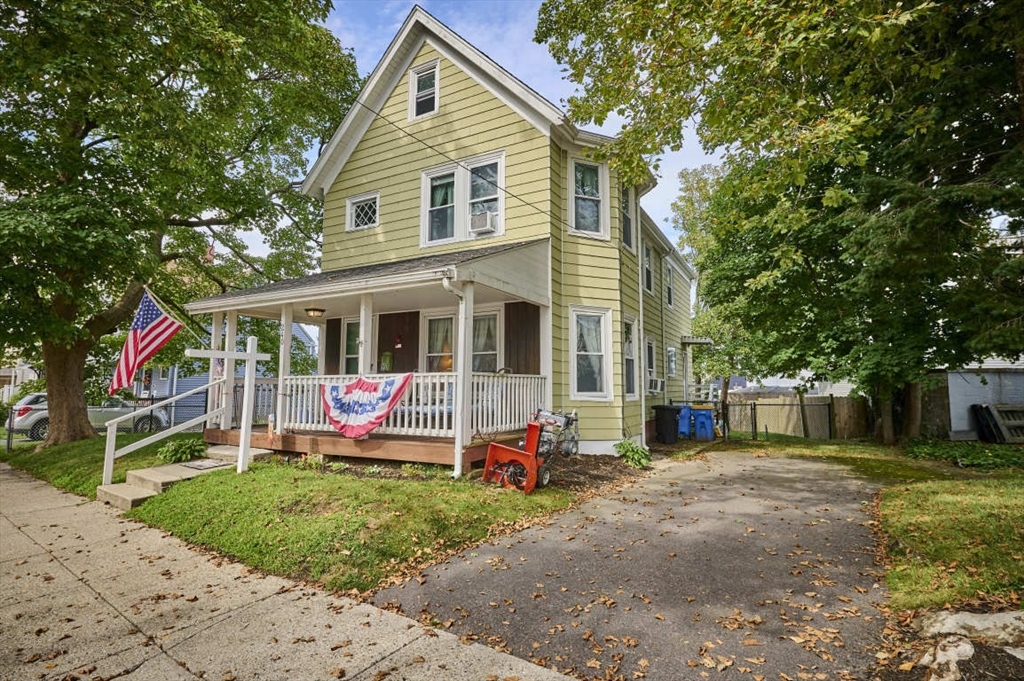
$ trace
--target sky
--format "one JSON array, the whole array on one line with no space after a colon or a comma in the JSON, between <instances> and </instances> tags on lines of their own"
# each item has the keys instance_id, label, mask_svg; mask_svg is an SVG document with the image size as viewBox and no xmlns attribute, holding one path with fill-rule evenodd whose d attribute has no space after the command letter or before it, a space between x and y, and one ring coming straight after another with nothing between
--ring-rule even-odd
<instances>
[{"instance_id":1,"label":"sky","mask_svg":"<svg viewBox=\"0 0 1024 681\"><path fill-rule=\"evenodd\" d=\"M574 92L574 85L563 78L562 68L548 53L547 47L533 42L540 0L419 0L418 4L504 68L565 112L565 102ZM325 23L344 46L352 48L360 75L368 75L375 67L415 3L409 0L335 0L335 8ZM705 155L694 137L690 135L691 141L679 152L663 154L658 176L658 186L642 198L641 204L672 242L677 242L675 230L670 226L671 205L678 191L678 171L716 160ZM582 126L589 130L615 136L622 120L612 119L602 127Z\"/></svg>"}]
</instances>

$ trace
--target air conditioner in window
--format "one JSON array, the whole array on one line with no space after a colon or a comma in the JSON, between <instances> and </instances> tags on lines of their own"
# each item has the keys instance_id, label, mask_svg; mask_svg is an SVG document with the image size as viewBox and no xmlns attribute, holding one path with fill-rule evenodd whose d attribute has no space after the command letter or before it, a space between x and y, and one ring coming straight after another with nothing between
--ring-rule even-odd
<instances>
[{"instance_id":1,"label":"air conditioner in window","mask_svg":"<svg viewBox=\"0 0 1024 681\"><path fill-rule=\"evenodd\" d=\"M647 392L652 393L657 393L664 392L665 388L665 380L657 378L647 378Z\"/></svg>"},{"instance_id":2,"label":"air conditioner in window","mask_svg":"<svg viewBox=\"0 0 1024 681\"><path fill-rule=\"evenodd\" d=\"M473 234L485 234L492 233L497 229L498 223L498 214L493 212L483 212L471 216L470 223L470 232Z\"/></svg>"}]
</instances>

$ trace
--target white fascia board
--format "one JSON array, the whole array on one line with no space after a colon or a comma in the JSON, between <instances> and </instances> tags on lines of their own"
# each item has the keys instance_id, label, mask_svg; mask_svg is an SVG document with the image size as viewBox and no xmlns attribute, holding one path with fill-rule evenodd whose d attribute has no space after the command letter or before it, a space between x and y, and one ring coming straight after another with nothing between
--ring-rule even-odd
<instances>
[{"instance_id":1,"label":"white fascia board","mask_svg":"<svg viewBox=\"0 0 1024 681\"><path fill-rule=\"evenodd\" d=\"M311 298L324 298L342 294L346 295L412 287L432 281L440 281L448 270L431 270L381 277L349 282L333 282L266 294L258 294L242 295L224 299L186 303L184 308L191 314L197 314L224 311L252 305L274 305L303 302Z\"/></svg>"}]
</instances>

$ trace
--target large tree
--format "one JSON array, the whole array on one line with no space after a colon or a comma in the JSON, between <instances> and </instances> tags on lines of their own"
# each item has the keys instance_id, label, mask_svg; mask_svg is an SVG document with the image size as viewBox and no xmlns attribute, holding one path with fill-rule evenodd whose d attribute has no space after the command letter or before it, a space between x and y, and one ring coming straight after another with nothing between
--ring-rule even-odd
<instances>
[{"instance_id":1,"label":"large tree","mask_svg":"<svg viewBox=\"0 0 1024 681\"><path fill-rule=\"evenodd\" d=\"M824 375L846 372L885 406L896 388L907 386L909 394L931 368L961 364L988 353L1017 355L1024 346L1020 249L1007 247L1006 236L1020 233L1024 212L1024 99L1024 12L1019 1L1003 0L956 3L808 2L795 9L785 2L600 2L589 0L549 0L543 7L537 32L584 90L570 101L570 111L580 122L599 121L614 111L627 119L620 138L604 151L630 173L639 173L646 158L682 143L683 121L698 115L701 143L722 152L729 174L718 190L714 246L697 264L704 267L708 301L743 317L770 369L790 372L803 367Z\"/></svg>"},{"instance_id":2,"label":"large tree","mask_svg":"<svg viewBox=\"0 0 1024 681\"><path fill-rule=\"evenodd\" d=\"M268 278L301 273L315 262L314 245L319 233L319 206L298 194L295 185L307 166L306 154L331 133L360 86L354 60L320 24L331 7L327 1L303 0L288 3L231 0L1 1L0 8L0 272L3 283L0 335L5 345L26 349L39 346L45 367L51 422L49 444L92 436L85 406L82 376L87 357L98 340L131 318L147 283L169 298L180 289L202 289L204 280L231 285L206 258L210 241ZM263 259L248 257L242 235L255 231L279 248L277 255Z\"/></svg>"}]
</instances>

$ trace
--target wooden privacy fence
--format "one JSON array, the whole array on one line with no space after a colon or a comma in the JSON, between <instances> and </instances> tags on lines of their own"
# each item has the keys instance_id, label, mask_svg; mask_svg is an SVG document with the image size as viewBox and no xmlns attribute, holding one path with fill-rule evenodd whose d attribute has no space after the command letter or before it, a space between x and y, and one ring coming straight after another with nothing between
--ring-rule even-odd
<instances>
[{"instance_id":1,"label":"wooden privacy fence","mask_svg":"<svg viewBox=\"0 0 1024 681\"><path fill-rule=\"evenodd\" d=\"M766 396L751 400L744 394L729 401L724 415L727 437L735 439L756 439L778 435L819 439L850 439L868 436L867 411L866 400L857 397L808 396L802 398L798 395Z\"/></svg>"}]
</instances>

